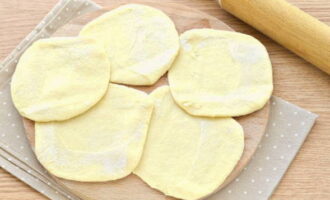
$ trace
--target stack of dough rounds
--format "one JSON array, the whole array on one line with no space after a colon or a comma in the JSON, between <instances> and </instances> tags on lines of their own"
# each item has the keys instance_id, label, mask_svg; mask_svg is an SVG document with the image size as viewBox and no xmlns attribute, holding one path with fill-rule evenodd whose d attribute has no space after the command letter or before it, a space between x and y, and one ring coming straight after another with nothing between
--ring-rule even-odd
<instances>
[{"instance_id":1,"label":"stack of dough rounds","mask_svg":"<svg viewBox=\"0 0 330 200\"><path fill-rule=\"evenodd\" d=\"M232 117L249 114L263 107L269 99L273 89L271 64L266 50L260 42L250 36L234 32L206 29L196 29L188 31L179 36L171 19L159 10L144 5L128 4L106 13L87 24L76 38L59 38L43 39L36 42L24 53L19 62L11 84L12 99L21 115L35 121L35 152L39 161L49 172L58 177L74 181L89 182L100 182L120 179L133 172L146 182L149 186L175 198L194 200L203 198L215 192L225 181L240 159L244 149L244 135L242 127ZM169 85L158 88L149 96L145 93L125 86L113 84L108 82L132 85L152 85L169 70Z\"/></svg>"},{"instance_id":2,"label":"stack of dough rounds","mask_svg":"<svg viewBox=\"0 0 330 200\"><path fill-rule=\"evenodd\" d=\"M105 46L111 65L112 72L111 79L112 82L132 85L152 85L169 69L179 50L179 39L178 34L173 23L169 17L159 10L147 6L134 4L128 4L113 10L99 17L86 25L79 34L82 36L87 36L95 38Z\"/></svg>"},{"instance_id":3,"label":"stack of dough rounds","mask_svg":"<svg viewBox=\"0 0 330 200\"><path fill-rule=\"evenodd\" d=\"M41 39L36 42L28 49L25 52L20 59L12 79L11 88L12 99L16 107L21 115L32 120L41 122L65 120L76 116L86 111L98 102L106 92L110 78L110 64L107 58L104 48L97 43L94 39L86 38L51 38L49 39Z\"/></svg>"},{"instance_id":4,"label":"stack of dough rounds","mask_svg":"<svg viewBox=\"0 0 330 200\"><path fill-rule=\"evenodd\" d=\"M178 57L169 72L168 77L171 91L175 100L184 110L193 115L199 116L218 117L239 116L248 114L260 109L266 104L269 99L273 89L272 80L272 70L270 61L265 47L257 40L250 36L234 32L214 30L210 29L195 29L183 33L180 37L182 47Z\"/></svg>"},{"instance_id":5,"label":"stack of dough rounds","mask_svg":"<svg viewBox=\"0 0 330 200\"><path fill-rule=\"evenodd\" d=\"M194 117L181 110L175 103L170 93L168 86L164 86L155 90L150 96L154 98L155 104L154 112L151 119L147 140L142 158L139 165L134 172L153 188L160 190L167 195L182 199L186 199L193 200L202 198L214 192L224 182L226 178L231 172L240 158L244 148L244 136L242 127L233 118L206 118Z\"/></svg>"},{"instance_id":6,"label":"stack of dough rounds","mask_svg":"<svg viewBox=\"0 0 330 200\"><path fill-rule=\"evenodd\" d=\"M82 115L69 120L58 122L36 123L35 128L35 151L38 159L47 170L59 177L71 180L87 182L94 181L106 181L118 179L130 174L137 165L140 159L143 149L153 107L153 102L151 98L143 92L124 86L110 84L109 89L104 98L91 109Z\"/></svg>"}]
</instances>

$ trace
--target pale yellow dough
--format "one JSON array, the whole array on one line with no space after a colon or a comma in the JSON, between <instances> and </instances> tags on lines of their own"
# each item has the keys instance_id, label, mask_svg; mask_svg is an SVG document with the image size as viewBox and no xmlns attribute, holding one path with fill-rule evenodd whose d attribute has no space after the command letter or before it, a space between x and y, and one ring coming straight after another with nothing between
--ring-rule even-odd
<instances>
[{"instance_id":1,"label":"pale yellow dough","mask_svg":"<svg viewBox=\"0 0 330 200\"><path fill-rule=\"evenodd\" d=\"M171 91L176 102L188 113L198 116L217 117L239 116L251 113L263 107L269 99L273 90L272 79L272 70L271 63L265 48L259 41L252 37L241 33L208 29L196 29L185 32L180 36L181 48L179 55L169 72L168 77Z\"/></svg>"},{"instance_id":2,"label":"pale yellow dough","mask_svg":"<svg viewBox=\"0 0 330 200\"><path fill-rule=\"evenodd\" d=\"M137 165L141 156L153 107L153 101L146 93L124 86L110 84L108 91L102 100L91 109L85 113L75 118L61 122L35 123L35 150L38 159L44 167L56 176L66 179L85 182L94 182L115 180L127 176Z\"/></svg>"},{"instance_id":3,"label":"pale yellow dough","mask_svg":"<svg viewBox=\"0 0 330 200\"><path fill-rule=\"evenodd\" d=\"M167 86L164 86L155 90L150 96L154 98L155 104L154 112L151 119L147 140L142 158L139 165L133 172L141 178L150 186L168 195L181 199L193 200L202 198L214 192L224 181L234 168L240 158L244 148L244 136L242 127L232 118L206 118L194 117L181 110L175 103Z\"/></svg>"},{"instance_id":4,"label":"pale yellow dough","mask_svg":"<svg viewBox=\"0 0 330 200\"><path fill-rule=\"evenodd\" d=\"M71 38L57 38L43 39L39 40L26 50L20 59L12 79L11 88L12 99L17 109L21 115L32 120L41 122L65 120L76 116L86 111L98 102L106 92L110 78L110 64L106 56L104 48L98 44L95 40L87 38Z\"/></svg>"},{"instance_id":5,"label":"pale yellow dough","mask_svg":"<svg viewBox=\"0 0 330 200\"><path fill-rule=\"evenodd\" d=\"M174 25L170 18L161 11L151 7L135 4L127 4L102 15L86 25L80 33L80 35L94 37L105 46L111 65L112 71L111 82L133 85L153 85L170 67L179 50L179 37Z\"/></svg>"}]
</instances>

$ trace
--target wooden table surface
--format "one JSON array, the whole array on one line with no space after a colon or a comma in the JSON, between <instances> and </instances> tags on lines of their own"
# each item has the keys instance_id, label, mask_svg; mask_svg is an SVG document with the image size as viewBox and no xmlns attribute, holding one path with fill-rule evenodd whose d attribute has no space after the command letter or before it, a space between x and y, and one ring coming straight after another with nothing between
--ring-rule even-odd
<instances>
[{"instance_id":1,"label":"wooden table surface","mask_svg":"<svg viewBox=\"0 0 330 200\"><path fill-rule=\"evenodd\" d=\"M275 200L281 199L285 200L289 199L298 200L326 200L330 199L330 87L330 76L327 75L277 44L265 36L229 14L220 17L219 12L220 9L214 0L161 0L164 1L182 3L199 9L224 21L237 31L249 34L254 36L263 42L268 49L272 49L273 55L270 57L278 57L277 62L273 63L273 67L275 87L274 95L278 96L313 112L319 115L317 122L309 136L281 182L271 198ZM0 60L4 59L16 45L20 42L55 4L58 0L0 0ZM0 200L44 200L47 199L5 171L0 168ZM288 0L288 1L327 24L330 25L330 0ZM102 5L106 5L115 0L96 0L96 2ZM286 62L280 62L281 58L286 58Z\"/></svg>"}]
</instances>

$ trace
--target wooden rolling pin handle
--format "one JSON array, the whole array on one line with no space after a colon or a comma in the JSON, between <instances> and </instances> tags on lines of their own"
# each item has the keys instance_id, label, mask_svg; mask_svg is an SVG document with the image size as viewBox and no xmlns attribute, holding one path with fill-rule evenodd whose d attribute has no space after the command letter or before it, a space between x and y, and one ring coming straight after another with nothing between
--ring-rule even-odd
<instances>
[{"instance_id":1,"label":"wooden rolling pin handle","mask_svg":"<svg viewBox=\"0 0 330 200\"><path fill-rule=\"evenodd\" d=\"M218 0L222 8L257 29L282 45L324 71L328 74L330 74L330 27L296 7L283 0Z\"/></svg>"}]
</instances>

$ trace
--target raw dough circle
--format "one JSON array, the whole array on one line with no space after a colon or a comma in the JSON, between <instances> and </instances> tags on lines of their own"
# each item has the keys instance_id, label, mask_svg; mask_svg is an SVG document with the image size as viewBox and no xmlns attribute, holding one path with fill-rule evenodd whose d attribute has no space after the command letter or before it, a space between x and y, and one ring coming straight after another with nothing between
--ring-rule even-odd
<instances>
[{"instance_id":1,"label":"raw dough circle","mask_svg":"<svg viewBox=\"0 0 330 200\"><path fill-rule=\"evenodd\" d=\"M182 46L178 57L174 63L168 74L170 88L175 100L184 110L193 115L199 116L216 117L224 117L245 115L253 112L263 107L269 99L273 89L272 80L272 69L269 57L265 48L259 41L252 37L244 34L233 32L208 29L194 29L181 34L180 39Z\"/></svg>"},{"instance_id":2,"label":"raw dough circle","mask_svg":"<svg viewBox=\"0 0 330 200\"><path fill-rule=\"evenodd\" d=\"M103 47L98 44L94 39L86 38L75 38L66 37L62 38L41 39L36 42L29 48L25 52L20 59L13 77L11 85L11 91L13 102L21 115L32 120L41 122L65 120L76 116L86 111L98 102L105 93L109 84L110 76L110 65Z\"/></svg>"},{"instance_id":3,"label":"raw dough circle","mask_svg":"<svg viewBox=\"0 0 330 200\"><path fill-rule=\"evenodd\" d=\"M168 86L164 86L155 90L150 96L154 98L155 104L154 112L151 119L148 135L143 155L139 165L133 172L143 179L151 187L161 191L167 195L182 199L199 199L213 193L225 181L226 177L230 174L241 157L244 147L244 136L242 127L233 118L208 118L194 117L188 114L176 105L170 93Z\"/></svg>"},{"instance_id":4,"label":"raw dough circle","mask_svg":"<svg viewBox=\"0 0 330 200\"><path fill-rule=\"evenodd\" d=\"M146 94L138 90L113 84L110 84L109 89L104 98L91 109L85 113L75 118L59 122L35 123L35 150L38 159L45 168L53 174L64 179L87 182L94 181L106 181L119 179L130 174L139 162L143 149L150 119L153 107L153 100Z\"/></svg>"},{"instance_id":5,"label":"raw dough circle","mask_svg":"<svg viewBox=\"0 0 330 200\"><path fill-rule=\"evenodd\" d=\"M111 82L132 85L153 85L170 67L179 50L179 38L175 26L169 17L159 10L148 6L133 4L128 4L108 12L89 23L81 30L80 35L94 37L104 45L111 63L112 74L111 77Z\"/></svg>"}]
</instances>

